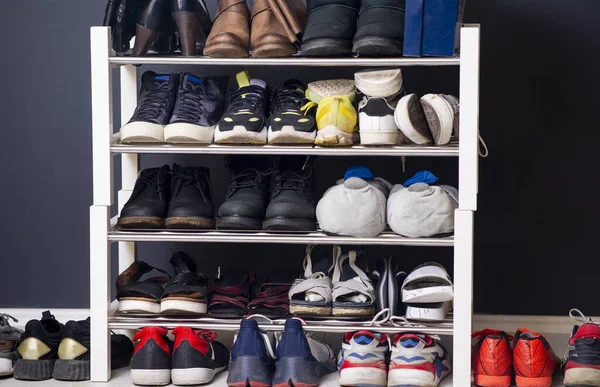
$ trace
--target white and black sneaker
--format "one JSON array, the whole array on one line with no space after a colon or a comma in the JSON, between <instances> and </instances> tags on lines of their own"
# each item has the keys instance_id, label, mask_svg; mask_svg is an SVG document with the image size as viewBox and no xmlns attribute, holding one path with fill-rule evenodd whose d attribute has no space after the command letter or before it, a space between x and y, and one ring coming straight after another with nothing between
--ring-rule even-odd
<instances>
[{"instance_id":1,"label":"white and black sneaker","mask_svg":"<svg viewBox=\"0 0 600 387\"><path fill-rule=\"evenodd\" d=\"M267 117L269 109L270 99L270 91L265 82L258 79L250 79L246 72L237 73L237 77L239 87L236 91L232 92L229 98L229 104L224 115L219 122L215 130L214 138L215 143L234 144L267 144Z\"/></svg>"},{"instance_id":2,"label":"white and black sneaker","mask_svg":"<svg viewBox=\"0 0 600 387\"><path fill-rule=\"evenodd\" d=\"M359 118L360 140L362 145L395 145L404 142L405 137L396 124L394 117L394 103L385 98L381 98L364 96L358 106Z\"/></svg>"},{"instance_id":3,"label":"white and black sneaker","mask_svg":"<svg viewBox=\"0 0 600 387\"><path fill-rule=\"evenodd\" d=\"M271 115L269 120L268 139L268 144L310 144L314 143L317 129L316 130L314 109L310 109L306 114L302 111L302 107L309 101L305 96L306 92L306 87L299 80L289 80L284 83L282 88L278 89L274 95L271 107Z\"/></svg>"},{"instance_id":4,"label":"white and black sneaker","mask_svg":"<svg viewBox=\"0 0 600 387\"><path fill-rule=\"evenodd\" d=\"M420 100L433 140L436 145L443 145L449 143L453 133L458 133L459 109L459 100L455 97L451 95L441 94L425 94Z\"/></svg>"},{"instance_id":5,"label":"white and black sneaker","mask_svg":"<svg viewBox=\"0 0 600 387\"><path fill-rule=\"evenodd\" d=\"M179 74L156 74L151 71L147 71L142 76L142 84L138 99L138 104L130 121L120 128L120 138L123 143L159 143L164 141L164 128L169 122L174 108L179 81Z\"/></svg>"},{"instance_id":6,"label":"white and black sneaker","mask_svg":"<svg viewBox=\"0 0 600 387\"><path fill-rule=\"evenodd\" d=\"M206 77L200 78L188 73L182 75L178 90L176 102L170 122L164 129L164 141L168 143L212 143L214 134L214 128L223 114L225 106L225 93L228 77Z\"/></svg>"}]
</instances>

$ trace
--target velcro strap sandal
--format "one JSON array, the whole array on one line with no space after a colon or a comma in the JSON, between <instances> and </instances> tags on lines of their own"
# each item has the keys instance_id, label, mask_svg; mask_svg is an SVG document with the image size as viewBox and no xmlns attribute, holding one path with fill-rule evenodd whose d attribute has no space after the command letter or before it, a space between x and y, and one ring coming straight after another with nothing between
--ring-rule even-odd
<instances>
[{"instance_id":1,"label":"velcro strap sandal","mask_svg":"<svg viewBox=\"0 0 600 387\"><path fill-rule=\"evenodd\" d=\"M202 314L207 312L207 304L206 300L208 277L203 273L198 273L196 265L192 257L183 252L177 252L172 255L170 262L173 266L176 274L165 286L161 299L161 312L178 313L195 313Z\"/></svg>"},{"instance_id":2,"label":"velcro strap sandal","mask_svg":"<svg viewBox=\"0 0 600 387\"><path fill-rule=\"evenodd\" d=\"M291 313L302 316L330 316L332 312L332 282L328 275L334 265L328 266L330 264L326 260L320 261L313 269L311 253L314 246L306 246L306 256L303 263L304 271L304 278L300 278L295 280L289 292L290 308Z\"/></svg>"},{"instance_id":3,"label":"velcro strap sandal","mask_svg":"<svg viewBox=\"0 0 600 387\"><path fill-rule=\"evenodd\" d=\"M129 266L130 267L118 276L116 285L117 291L117 298L119 302L119 311L123 312L152 313L160 313L161 309L160 304L160 300L164 289L164 285L170 280L170 276L166 271L152 266L142 261L138 261ZM140 280L143 276L154 271L166 274L163 276L155 276L144 280Z\"/></svg>"},{"instance_id":4,"label":"velcro strap sandal","mask_svg":"<svg viewBox=\"0 0 600 387\"><path fill-rule=\"evenodd\" d=\"M376 310L376 299L372 283L366 272L368 271L364 259L357 261L360 253L364 257L362 253L351 249L349 252L338 259L332 279L333 285L332 297L333 301L332 306L332 315L337 316L356 317L371 316L375 314ZM341 254L341 248L336 246L336 254L338 258Z\"/></svg>"}]
</instances>

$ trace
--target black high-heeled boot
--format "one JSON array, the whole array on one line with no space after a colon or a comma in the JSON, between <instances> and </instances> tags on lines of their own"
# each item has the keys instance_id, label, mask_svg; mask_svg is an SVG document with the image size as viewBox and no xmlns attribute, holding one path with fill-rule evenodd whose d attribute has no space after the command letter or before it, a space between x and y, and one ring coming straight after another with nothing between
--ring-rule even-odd
<instances>
[{"instance_id":1,"label":"black high-heeled boot","mask_svg":"<svg viewBox=\"0 0 600 387\"><path fill-rule=\"evenodd\" d=\"M177 27L179 34L181 49L183 56L192 56L202 53L208 35L212 27L212 22L206 5L204 0L171 0L172 10L172 15Z\"/></svg>"},{"instance_id":2,"label":"black high-heeled boot","mask_svg":"<svg viewBox=\"0 0 600 387\"><path fill-rule=\"evenodd\" d=\"M170 7L169 0L147 0L147 2L140 12L136 26L135 43L131 55L137 57L146 55L150 46L156 38L159 32L168 33Z\"/></svg>"}]
</instances>

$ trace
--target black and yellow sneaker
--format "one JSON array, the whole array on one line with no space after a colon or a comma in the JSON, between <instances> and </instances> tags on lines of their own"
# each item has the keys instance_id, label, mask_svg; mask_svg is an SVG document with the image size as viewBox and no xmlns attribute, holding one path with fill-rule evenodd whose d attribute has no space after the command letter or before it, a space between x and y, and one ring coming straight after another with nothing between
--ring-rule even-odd
<instances>
[{"instance_id":1,"label":"black and yellow sneaker","mask_svg":"<svg viewBox=\"0 0 600 387\"><path fill-rule=\"evenodd\" d=\"M278 89L274 95L271 107L271 115L269 120L268 137L268 143L273 144L313 144L316 136L315 109L302 109L310 101L305 97L306 91L306 87L298 80L293 79L285 82L282 88Z\"/></svg>"},{"instance_id":2,"label":"black and yellow sneaker","mask_svg":"<svg viewBox=\"0 0 600 387\"><path fill-rule=\"evenodd\" d=\"M215 143L232 144L267 144L267 118L269 110L270 98L270 90L264 81L257 79L251 79L248 73L245 71L237 74L236 77L239 88L235 91L231 92L228 99L228 106L223 116L216 127L214 137Z\"/></svg>"},{"instance_id":3,"label":"black and yellow sneaker","mask_svg":"<svg viewBox=\"0 0 600 387\"><path fill-rule=\"evenodd\" d=\"M90 317L85 320L79 321L68 321L65 325L63 331L62 339L58 348L58 359L55 364L52 376L55 379L69 381L80 381L90 379ZM116 369L128 366L132 357L133 349L133 345L127 336L114 334L111 337L111 368Z\"/></svg>"},{"instance_id":4,"label":"black and yellow sneaker","mask_svg":"<svg viewBox=\"0 0 600 387\"><path fill-rule=\"evenodd\" d=\"M49 311L42 312L42 320L31 320L26 324L24 333L22 335L16 353L17 359L14 366L14 378L21 380L44 380L52 378L54 365L58 357L58 350L64 328L63 324L59 323Z\"/></svg>"}]
</instances>

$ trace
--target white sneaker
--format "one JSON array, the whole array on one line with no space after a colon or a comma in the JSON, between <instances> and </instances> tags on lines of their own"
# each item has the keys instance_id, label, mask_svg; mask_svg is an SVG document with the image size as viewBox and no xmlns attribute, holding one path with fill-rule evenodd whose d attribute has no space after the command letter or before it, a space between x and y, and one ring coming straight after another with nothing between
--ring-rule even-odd
<instances>
[{"instance_id":1,"label":"white sneaker","mask_svg":"<svg viewBox=\"0 0 600 387\"><path fill-rule=\"evenodd\" d=\"M396 107L394 115L395 123L403 134L412 142L416 144L422 145L430 143L432 140L431 132L420 101L416 94L410 94L401 98Z\"/></svg>"},{"instance_id":2,"label":"white sneaker","mask_svg":"<svg viewBox=\"0 0 600 387\"><path fill-rule=\"evenodd\" d=\"M454 132L458 133L459 107L459 100L455 97L451 95L439 94L425 94L420 100L433 140L436 145L443 145L449 142Z\"/></svg>"},{"instance_id":3,"label":"white sneaker","mask_svg":"<svg viewBox=\"0 0 600 387\"><path fill-rule=\"evenodd\" d=\"M390 97L398 93L402 88L403 83L402 74L400 69L385 69L383 70L366 70L355 73L355 84L357 89L364 94L370 97L374 97L385 98Z\"/></svg>"},{"instance_id":4,"label":"white sneaker","mask_svg":"<svg viewBox=\"0 0 600 387\"><path fill-rule=\"evenodd\" d=\"M395 122L394 115L394 108L387 99L383 98L365 96L358 105L359 117L359 124L361 145L393 145L402 143L405 137L399 129Z\"/></svg>"}]
</instances>

